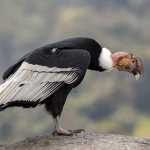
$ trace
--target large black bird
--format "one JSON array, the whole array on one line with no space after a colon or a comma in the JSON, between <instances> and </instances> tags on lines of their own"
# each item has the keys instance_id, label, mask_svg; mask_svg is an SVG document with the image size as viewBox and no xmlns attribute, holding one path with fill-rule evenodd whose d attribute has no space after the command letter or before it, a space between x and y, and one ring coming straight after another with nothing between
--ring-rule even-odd
<instances>
[{"instance_id":1,"label":"large black bird","mask_svg":"<svg viewBox=\"0 0 150 150\"><path fill-rule=\"evenodd\" d=\"M60 116L67 97L71 90L77 86L81 83L86 73L87 69L98 71L100 72L105 71L109 71L115 68L119 70L124 70L132 73L138 78L142 74L143 68L142 64L141 59L125 52L119 52L112 54L108 49L103 47L94 40L89 38L77 37L79 38L72 38L68 39L58 42L46 45L31 52L26 55L22 58L16 63L6 70L3 76L4 82L0 87L0 112L7 108L15 106L26 108L35 107L40 104L45 104L46 109L52 117L54 122L55 128L55 134L62 135L72 135L82 131L81 129L77 130L66 130L61 128L59 121Z\"/></svg>"}]
</instances>

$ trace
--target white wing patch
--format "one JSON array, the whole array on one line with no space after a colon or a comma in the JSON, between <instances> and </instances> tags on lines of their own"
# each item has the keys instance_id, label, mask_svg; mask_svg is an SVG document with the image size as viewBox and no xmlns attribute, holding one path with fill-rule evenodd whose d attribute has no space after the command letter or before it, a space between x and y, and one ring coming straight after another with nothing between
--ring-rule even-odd
<instances>
[{"instance_id":1,"label":"white wing patch","mask_svg":"<svg viewBox=\"0 0 150 150\"><path fill-rule=\"evenodd\" d=\"M4 105L10 102L19 101L26 101L35 102L39 100L40 102L45 99L51 95L63 85L64 83L69 84L75 82L78 77L78 69L68 68L61 68L53 67L51 68L43 66L37 65L28 64L27 62L23 62L19 69L4 82L0 87L0 105Z\"/></svg>"}]
</instances>

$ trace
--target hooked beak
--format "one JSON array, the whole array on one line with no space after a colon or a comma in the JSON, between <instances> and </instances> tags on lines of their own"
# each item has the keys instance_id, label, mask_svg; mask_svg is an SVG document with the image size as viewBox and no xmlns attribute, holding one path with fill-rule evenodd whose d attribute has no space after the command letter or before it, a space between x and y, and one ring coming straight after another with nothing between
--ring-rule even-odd
<instances>
[{"instance_id":1,"label":"hooked beak","mask_svg":"<svg viewBox=\"0 0 150 150\"><path fill-rule=\"evenodd\" d=\"M140 76L139 72L138 74L135 75L136 80L139 80Z\"/></svg>"}]
</instances>

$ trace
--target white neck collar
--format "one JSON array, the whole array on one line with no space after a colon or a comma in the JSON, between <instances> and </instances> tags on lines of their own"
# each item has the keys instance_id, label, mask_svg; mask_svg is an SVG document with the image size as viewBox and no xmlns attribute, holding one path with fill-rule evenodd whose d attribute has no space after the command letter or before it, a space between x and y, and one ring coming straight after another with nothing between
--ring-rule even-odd
<instances>
[{"instance_id":1,"label":"white neck collar","mask_svg":"<svg viewBox=\"0 0 150 150\"><path fill-rule=\"evenodd\" d=\"M98 59L99 62L99 66L103 68L104 69L106 69L106 71L111 71L113 68L113 61L111 55L111 51L106 48L102 48L102 50Z\"/></svg>"}]
</instances>

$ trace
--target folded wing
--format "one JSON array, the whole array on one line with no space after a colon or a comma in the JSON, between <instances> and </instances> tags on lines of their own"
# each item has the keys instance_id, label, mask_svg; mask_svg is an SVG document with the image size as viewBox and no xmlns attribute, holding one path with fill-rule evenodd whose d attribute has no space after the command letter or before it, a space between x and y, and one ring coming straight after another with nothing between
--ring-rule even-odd
<instances>
[{"instance_id":1,"label":"folded wing","mask_svg":"<svg viewBox=\"0 0 150 150\"><path fill-rule=\"evenodd\" d=\"M65 84L70 84L74 82L78 79L78 75L79 69L70 67L66 68L49 67L45 66L37 65L30 64L26 62L23 62L19 69L4 82L0 87L0 105L6 105L11 102L20 101L38 102L42 102L45 99L51 95L62 86Z\"/></svg>"}]
</instances>

